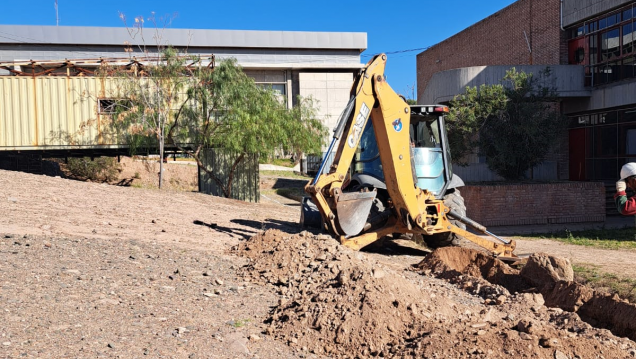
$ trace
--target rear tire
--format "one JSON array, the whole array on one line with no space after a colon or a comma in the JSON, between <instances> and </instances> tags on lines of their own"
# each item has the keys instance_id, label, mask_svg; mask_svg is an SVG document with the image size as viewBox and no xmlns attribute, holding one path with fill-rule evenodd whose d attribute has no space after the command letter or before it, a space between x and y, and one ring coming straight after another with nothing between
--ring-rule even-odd
<instances>
[{"instance_id":1,"label":"rear tire","mask_svg":"<svg viewBox=\"0 0 636 359\"><path fill-rule=\"evenodd\" d=\"M431 235L424 235L423 238L428 247L432 249L449 246L460 246L462 238L451 232L444 232ZM444 205L462 216L466 216L466 208L463 197L461 195L459 189L454 189L446 193L446 194L443 198ZM465 230L467 225L459 221L449 217L449 221L454 225Z\"/></svg>"}]
</instances>

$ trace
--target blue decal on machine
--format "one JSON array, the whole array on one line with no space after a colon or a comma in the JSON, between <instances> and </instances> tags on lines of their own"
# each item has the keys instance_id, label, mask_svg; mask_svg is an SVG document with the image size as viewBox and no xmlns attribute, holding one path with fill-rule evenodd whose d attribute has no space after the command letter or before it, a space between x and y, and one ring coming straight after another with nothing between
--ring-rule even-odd
<instances>
[{"instance_id":1,"label":"blue decal on machine","mask_svg":"<svg viewBox=\"0 0 636 359\"><path fill-rule=\"evenodd\" d=\"M392 123L393 127L396 132L400 132L402 130L403 126L401 121L402 120L398 118L398 119L393 121Z\"/></svg>"},{"instance_id":2,"label":"blue decal on machine","mask_svg":"<svg viewBox=\"0 0 636 359\"><path fill-rule=\"evenodd\" d=\"M359 113L356 118L355 122L351 131L351 133L347 139L347 142L350 148L354 148L357 144L362 132L363 127L369 115L370 111L369 107L363 102Z\"/></svg>"}]
</instances>

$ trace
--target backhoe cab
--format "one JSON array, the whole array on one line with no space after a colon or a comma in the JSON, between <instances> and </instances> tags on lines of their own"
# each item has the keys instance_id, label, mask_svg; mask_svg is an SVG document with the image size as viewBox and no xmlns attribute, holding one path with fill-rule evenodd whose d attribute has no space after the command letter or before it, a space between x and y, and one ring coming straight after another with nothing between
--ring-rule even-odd
<instances>
[{"instance_id":1,"label":"backhoe cab","mask_svg":"<svg viewBox=\"0 0 636 359\"><path fill-rule=\"evenodd\" d=\"M343 244L354 249L359 249L389 234L404 234L410 236L420 236L432 248L458 243L458 235L481 246L498 257L514 260L515 243L493 235L482 226L465 217L465 207L458 189L464 183L452 173L451 157L444 124L444 115L449 109L443 106L410 106L386 84L384 74L386 55L376 55L360 72L352 87L350 100L340 118L326 158L338 144L333 164L327 174L323 174L324 161L316 177L304 187L321 215L325 228ZM494 242L466 231L465 223L494 238Z\"/></svg>"}]
</instances>

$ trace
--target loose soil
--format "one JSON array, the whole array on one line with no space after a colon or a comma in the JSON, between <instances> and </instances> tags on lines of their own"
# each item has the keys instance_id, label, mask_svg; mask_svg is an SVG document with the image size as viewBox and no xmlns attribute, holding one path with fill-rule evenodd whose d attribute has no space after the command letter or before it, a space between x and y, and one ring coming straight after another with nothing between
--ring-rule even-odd
<instances>
[{"instance_id":1,"label":"loose soil","mask_svg":"<svg viewBox=\"0 0 636 359\"><path fill-rule=\"evenodd\" d=\"M298 227L299 207L271 202L252 204L194 193L106 185L0 170L0 302L0 358L120 357L191 358L317 358L321 357L484 358L532 357L537 358L635 358L636 343L625 337L634 335L632 305L569 282L555 281L541 288L529 283L519 271L474 252L453 248L426 256L426 252L391 242L379 253L355 252L341 246L329 236L305 231Z\"/></svg>"},{"instance_id":2,"label":"loose soil","mask_svg":"<svg viewBox=\"0 0 636 359\"><path fill-rule=\"evenodd\" d=\"M610 331L591 326L575 313L562 310L555 295L549 297L552 301L548 307L541 293L537 293L516 270L477 251L460 248L445 248L435 251L416 267L422 271L393 270L359 252L354 252L338 244L328 236L304 232L297 235L271 230L250 239L237 247L237 253L250 258L250 264L240 272L253 282L275 286L281 299L265 322L269 324L265 332L278 340L305 351L336 357L458 358L463 356L479 358L536 357L540 358L629 357L634 353L634 342L613 335ZM449 282L437 280L431 276L448 279ZM618 299L613 304L623 304ZM619 332L625 336L624 327Z\"/></svg>"}]
</instances>

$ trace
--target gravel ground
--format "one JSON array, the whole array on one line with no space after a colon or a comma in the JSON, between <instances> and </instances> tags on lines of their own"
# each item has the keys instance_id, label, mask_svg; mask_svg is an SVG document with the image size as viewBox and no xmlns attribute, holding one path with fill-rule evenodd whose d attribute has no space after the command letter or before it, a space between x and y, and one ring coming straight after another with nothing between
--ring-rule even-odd
<instances>
[{"instance_id":1,"label":"gravel ground","mask_svg":"<svg viewBox=\"0 0 636 359\"><path fill-rule=\"evenodd\" d=\"M261 319L277 299L263 287L244 282L233 275L235 268L241 264L238 259L219 256L205 251L176 248L160 244L135 240L122 240L5 235L0 244L2 268L0 299L3 303L0 356L8 358L29 357L52 358L104 357L133 358L147 356L157 358L216 358L239 357L294 357L289 348L261 335L262 327Z\"/></svg>"},{"instance_id":2,"label":"gravel ground","mask_svg":"<svg viewBox=\"0 0 636 359\"><path fill-rule=\"evenodd\" d=\"M576 314L546 308L539 293L508 293L495 285L493 291L507 300L499 304L476 288L490 288L482 279L465 277L453 283L411 270L428 252L396 245L381 253L352 252L327 238L319 240L296 226L300 207L271 202L252 204L194 193L106 185L5 171L0 174L0 358L271 358L366 357L379 354L386 357L477 358L533 357L540 358L635 358L634 342L580 320ZM251 246L256 249L249 254L244 250Z\"/></svg>"},{"instance_id":3,"label":"gravel ground","mask_svg":"<svg viewBox=\"0 0 636 359\"><path fill-rule=\"evenodd\" d=\"M0 358L141 358L253 358L306 357L301 353L262 334L263 319L279 298L267 288L247 283L236 275L236 269L245 264L246 260L226 253L230 247L266 228L280 228L296 232L297 207L246 203L193 193L114 186L0 170L0 301L3 305L0 314Z\"/></svg>"}]
</instances>

